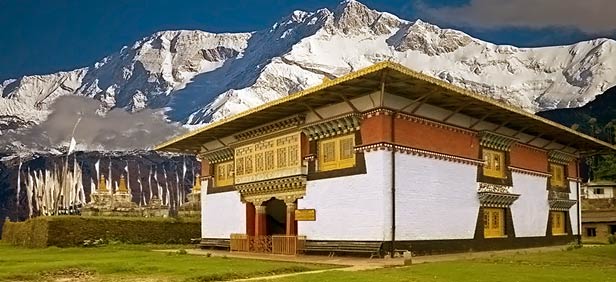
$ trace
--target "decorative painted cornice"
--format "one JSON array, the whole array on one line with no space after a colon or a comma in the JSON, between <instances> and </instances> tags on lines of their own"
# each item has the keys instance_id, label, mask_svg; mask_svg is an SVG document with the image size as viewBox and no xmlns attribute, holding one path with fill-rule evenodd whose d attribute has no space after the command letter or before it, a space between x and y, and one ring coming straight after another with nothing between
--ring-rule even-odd
<instances>
[{"instance_id":1,"label":"decorative painted cornice","mask_svg":"<svg viewBox=\"0 0 616 282\"><path fill-rule=\"evenodd\" d=\"M480 131L479 133L480 141L480 145L487 148L504 151L509 151L512 145L518 141L516 138L514 138L493 132L487 131Z\"/></svg>"},{"instance_id":2,"label":"decorative painted cornice","mask_svg":"<svg viewBox=\"0 0 616 282\"><path fill-rule=\"evenodd\" d=\"M512 187L510 186L494 184L489 183L479 182L478 185L477 192L480 193L493 193L510 194L511 192Z\"/></svg>"},{"instance_id":3,"label":"decorative painted cornice","mask_svg":"<svg viewBox=\"0 0 616 282\"><path fill-rule=\"evenodd\" d=\"M304 126L301 130L309 139L311 141L343 134L349 133L360 129L360 122L361 116L357 113L351 113L349 114L322 121Z\"/></svg>"},{"instance_id":4,"label":"decorative painted cornice","mask_svg":"<svg viewBox=\"0 0 616 282\"><path fill-rule=\"evenodd\" d=\"M394 114L394 111L390 109L386 108L377 108L366 112L362 113L362 116L364 119L369 118L376 116L384 115L386 116L390 116Z\"/></svg>"},{"instance_id":5,"label":"decorative painted cornice","mask_svg":"<svg viewBox=\"0 0 616 282\"><path fill-rule=\"evenodd\" d=\"M440 153L399 145L395 145L390 143L384 142L377 143L364 145L354 147L356 152L367 152L381 150L385 150L389 151L393 150L397 152L402 153L428 158L454 162L466 164L471 165L479 166L484 164L483 160L472 159L446 154Z\"/></svg>"},{"instance_id":6,"label":"decorative painted cornice","mask_svg":"<svg viewBox=\"0 0 616 282\"><path fill-rule=\"evenodd\" d=\"M577 203L577 201L576 200L564 199L549 199L548 202L549 202L550 210L557 211L568 211L571 207Z\"/></svg>"},{"instance_id":7,"label":"decorative painted cornice","mask_svg":"<svg viewBox=\"0 0 616 282\"><path fill-rule=\"evenodd\" d=\"M509 170L512 172L523 174L540 177L549 177L552 176L548 173L531 170L521 168L510 166L509 165Z\"/></svg>"},{"instance_id":8,"label":"decorative painted cornice","mask_svg":"<svg viewBox=\"0 0 616 282\"><path fill-rule=\"evenodd\" d=\"M266 124L256 128L241 132L233 136L239 141L241 141L253 138L267 134L285 129L303 124L305 121L305 116L302 114L300 114Z\"/></svg>"},{"instance_id":9,"label":"decorative painted cornice","mask_svg":"<svg viewBox=\"0 0 616 282\"><path fill-rule=\"evenodd\" d=\"M294 176L250 183L242 184L237 184L233 187L241 194L243 201L251 202L259 205L273 197L285 201L289 201L303 197L306 192L306 187L307 177L304 175L297 175L299 176Z\"/></svg>"},{"instance_id":10,"label":"decorative painted cornice","mask_svg":"<svg viewBox=\"0 0 616 282\"><path fill-rule=\"evenodd\" d=\"M222 162L233 160L234 156L234 152L233 149L229 148L224 148L222 149L205 153L201 155L202 158L206 160L211 164L219 163Z\"/></svg>"},{"instance_id":11,"label":"decorative painted cornice","mask_svg":"<svg viewBox=\"0 0 616 282\"><path fill-rule=\"evenodd\" d=\"M410 121L425 125L448 130L459 133L467 134L472 136L476 136L477 132L460 127L424 118L412 115L405 113L397 113L395 117L401 119Z\"/></svg>"},{"instance_id":12,"label":"decorative painted cornice","mask_svg":"<svg viewBox=\"0 0 616 282\"><path fill-rule=\"evenodd\" d=\"M549 190L548 199L554 199L569 200L569 192L553 191L554 190L550 191Z\"/></svg>"},{"instance_id":13,"label":"decorative painted cornice","mask_svg":"<svg viewBox=\"0 0 616 282\"><path fill-rule=\"evenodd\" d=\"M447 154L433 152L414 148L399 145L395 145L394 149L398 152L409 154L422 157L442 160L460 163L471 165L479 166L484 164L484 160L479 160L461 157L456 156Z\"/></svg>"},{"instance_id":14,"label":"decorative painted cornice","mask_svg":"<svg viewBox=\"0 0 616 282\"><path fill-rule=\"evenodd\" d=\"M359 153L364 152L376 151L381 150L385 150L389 151L393 150L394 145L390 143L384 142L380 142L378 143L368 144L356 146L354 148L355 152Z\"/></svg>"},{"instance_id":15,"label":"decorative painted cornice","mask_svg":"<svg viewBox=\"0 0 616 282\"><path fill-rule=\"evenodd\" d=\"M572 154L557 150L551 150L549 151L548 152L548 158L549 162L563 165L567 165L572 161L576 159L576 156Z\"/></svg>"},{"instance_id":16,"label":"decorative painted cornice","mask_svg":"<svg viewBox=\"0 0 616 282\"><path fill-rule=\"evenodd\" d=\"M482 207L495 208L505 208L509 207L519 198L519 194L498 193L488 192L478 192L478 196L480 203Z\"/></svg>"}]
</instances>

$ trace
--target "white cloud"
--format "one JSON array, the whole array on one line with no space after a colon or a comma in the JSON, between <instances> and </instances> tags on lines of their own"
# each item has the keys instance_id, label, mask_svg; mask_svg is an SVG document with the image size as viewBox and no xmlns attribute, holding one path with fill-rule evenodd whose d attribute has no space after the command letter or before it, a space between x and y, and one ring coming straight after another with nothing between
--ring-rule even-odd
<instances>
[{"instance_id":1,"label":"white cloud","mask_svg":"<svg viewBox=\"0 0 616 282\"><path fill-rule=\"evenodd\" d=\"M431 7L422 1L416 2L416 7L420 14L423 13L434 19L448 23L464 25L476 28L488 29L508 27L537 28L555 27L576 28L587 34L599 34L616 30L616 0L471 0L469 4L452 7Z\"/></svg>"}]
</instances>

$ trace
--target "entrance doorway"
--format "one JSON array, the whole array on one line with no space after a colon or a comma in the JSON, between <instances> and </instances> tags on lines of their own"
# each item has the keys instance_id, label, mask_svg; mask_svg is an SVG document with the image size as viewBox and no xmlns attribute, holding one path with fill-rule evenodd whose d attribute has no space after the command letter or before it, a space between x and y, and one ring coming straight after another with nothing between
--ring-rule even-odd
<instances>
[{"instance_id":1,"label":"entrance doorway","mask_svg":"<svg viewBox=\"0 0 616 282\"><path fill-rule=\"evenodd\" d=\"M267 235L282 235L286 234L287 212L286 205L284 201L273 198L264 203L266 207L266 227Z\"/></svg>"}]
</instances>

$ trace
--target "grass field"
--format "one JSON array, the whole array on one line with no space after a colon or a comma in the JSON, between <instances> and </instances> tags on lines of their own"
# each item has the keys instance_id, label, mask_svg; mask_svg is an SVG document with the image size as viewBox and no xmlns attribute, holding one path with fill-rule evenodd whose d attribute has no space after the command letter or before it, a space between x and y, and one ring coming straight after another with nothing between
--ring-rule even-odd
<instances>
[{"instance_id":1,"label":"grass field","mask_svg":"<svg viewBox=\"0 0 616 282\"><path fill-rule=\"evenodd\" d=\"M0 281L157 281L216 281L311 270L329 267L322 265L301 265L292 263L261 261L219 257L195 256L177 253L165 252L152 252L154 248L174 249L189 248L191 246L168 246L116 245L93 248L62 248L30 249L10 246L0 243Z\"/></svg>"},{"instance_id":2,"label":"grass field","mask_svg":"<svg viewBox=\"0 0 616 282\"><path fill-rule=\"evenodd\" d=\"M427 263L395 268L355 272L345 272L336 270L317 274L310 274L274 280L275 282L298 281L330 282L377 281L397 282L404 281L432 282L451 281L459 282L472 281L504 281L515 281L519 282L534 281L546 282L551 281L588 281L599 282L616 281L616 245L589 247L568 251L554 251L539 253L520 253L494 256L486 258L460 261Z\"/></svg>"},{"instance_id":3,"label":"grass field","mask_svg":"<svg viewBox=\"0 0 616 282\"><path fill-rule=\"evenodd\" d=\"M156 248L173 249L189 248L190 246L115 245L93 248L62 248L31 249L8 246L0 243L0 281L150 281L217 281L251 277L257 277L327 268L327 265L303 265L291 263L217 257L196 256L172 252L152 252ZM608 246L586 247L569 251L553 251L537 253L529 253L521 252L488 256L469 260L416 264L412 266L353 272L334 270L316 274L305 274L269 281L282 282L291 281L322 282L385 281L389 282L408 281L454 281L458 282L473 281L520 281L591 281L595 282L616 281L616 245Z\"/></svg>"}]
</instances>

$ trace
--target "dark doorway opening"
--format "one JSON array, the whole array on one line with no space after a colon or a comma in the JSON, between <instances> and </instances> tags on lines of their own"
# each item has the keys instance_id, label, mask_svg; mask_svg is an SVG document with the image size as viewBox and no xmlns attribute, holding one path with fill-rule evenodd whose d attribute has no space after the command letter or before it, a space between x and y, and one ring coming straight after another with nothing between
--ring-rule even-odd
<instances>
[{"instance_id":1,"label":"dark doorway opening","mask_svg":"<svg viewBox=\"0 0 616 282\"><path fill-rule=\"evenodd\" d=\"M273 198L265 203L266 207L267 221L267 235L282 235L286 234L286 222L287 218L286 211L286 205L284 201Z\"/></svg>"},{"instance_id":2,"label":"dark doorway opening","mask_svg":"<svg viewBox=\"0 0 616 282\"><path fill-rule=\"evenodd\" d=\"M616 234L616 225L609 225L609 228L610 234Z\"/></svg>"}]
</instances>

